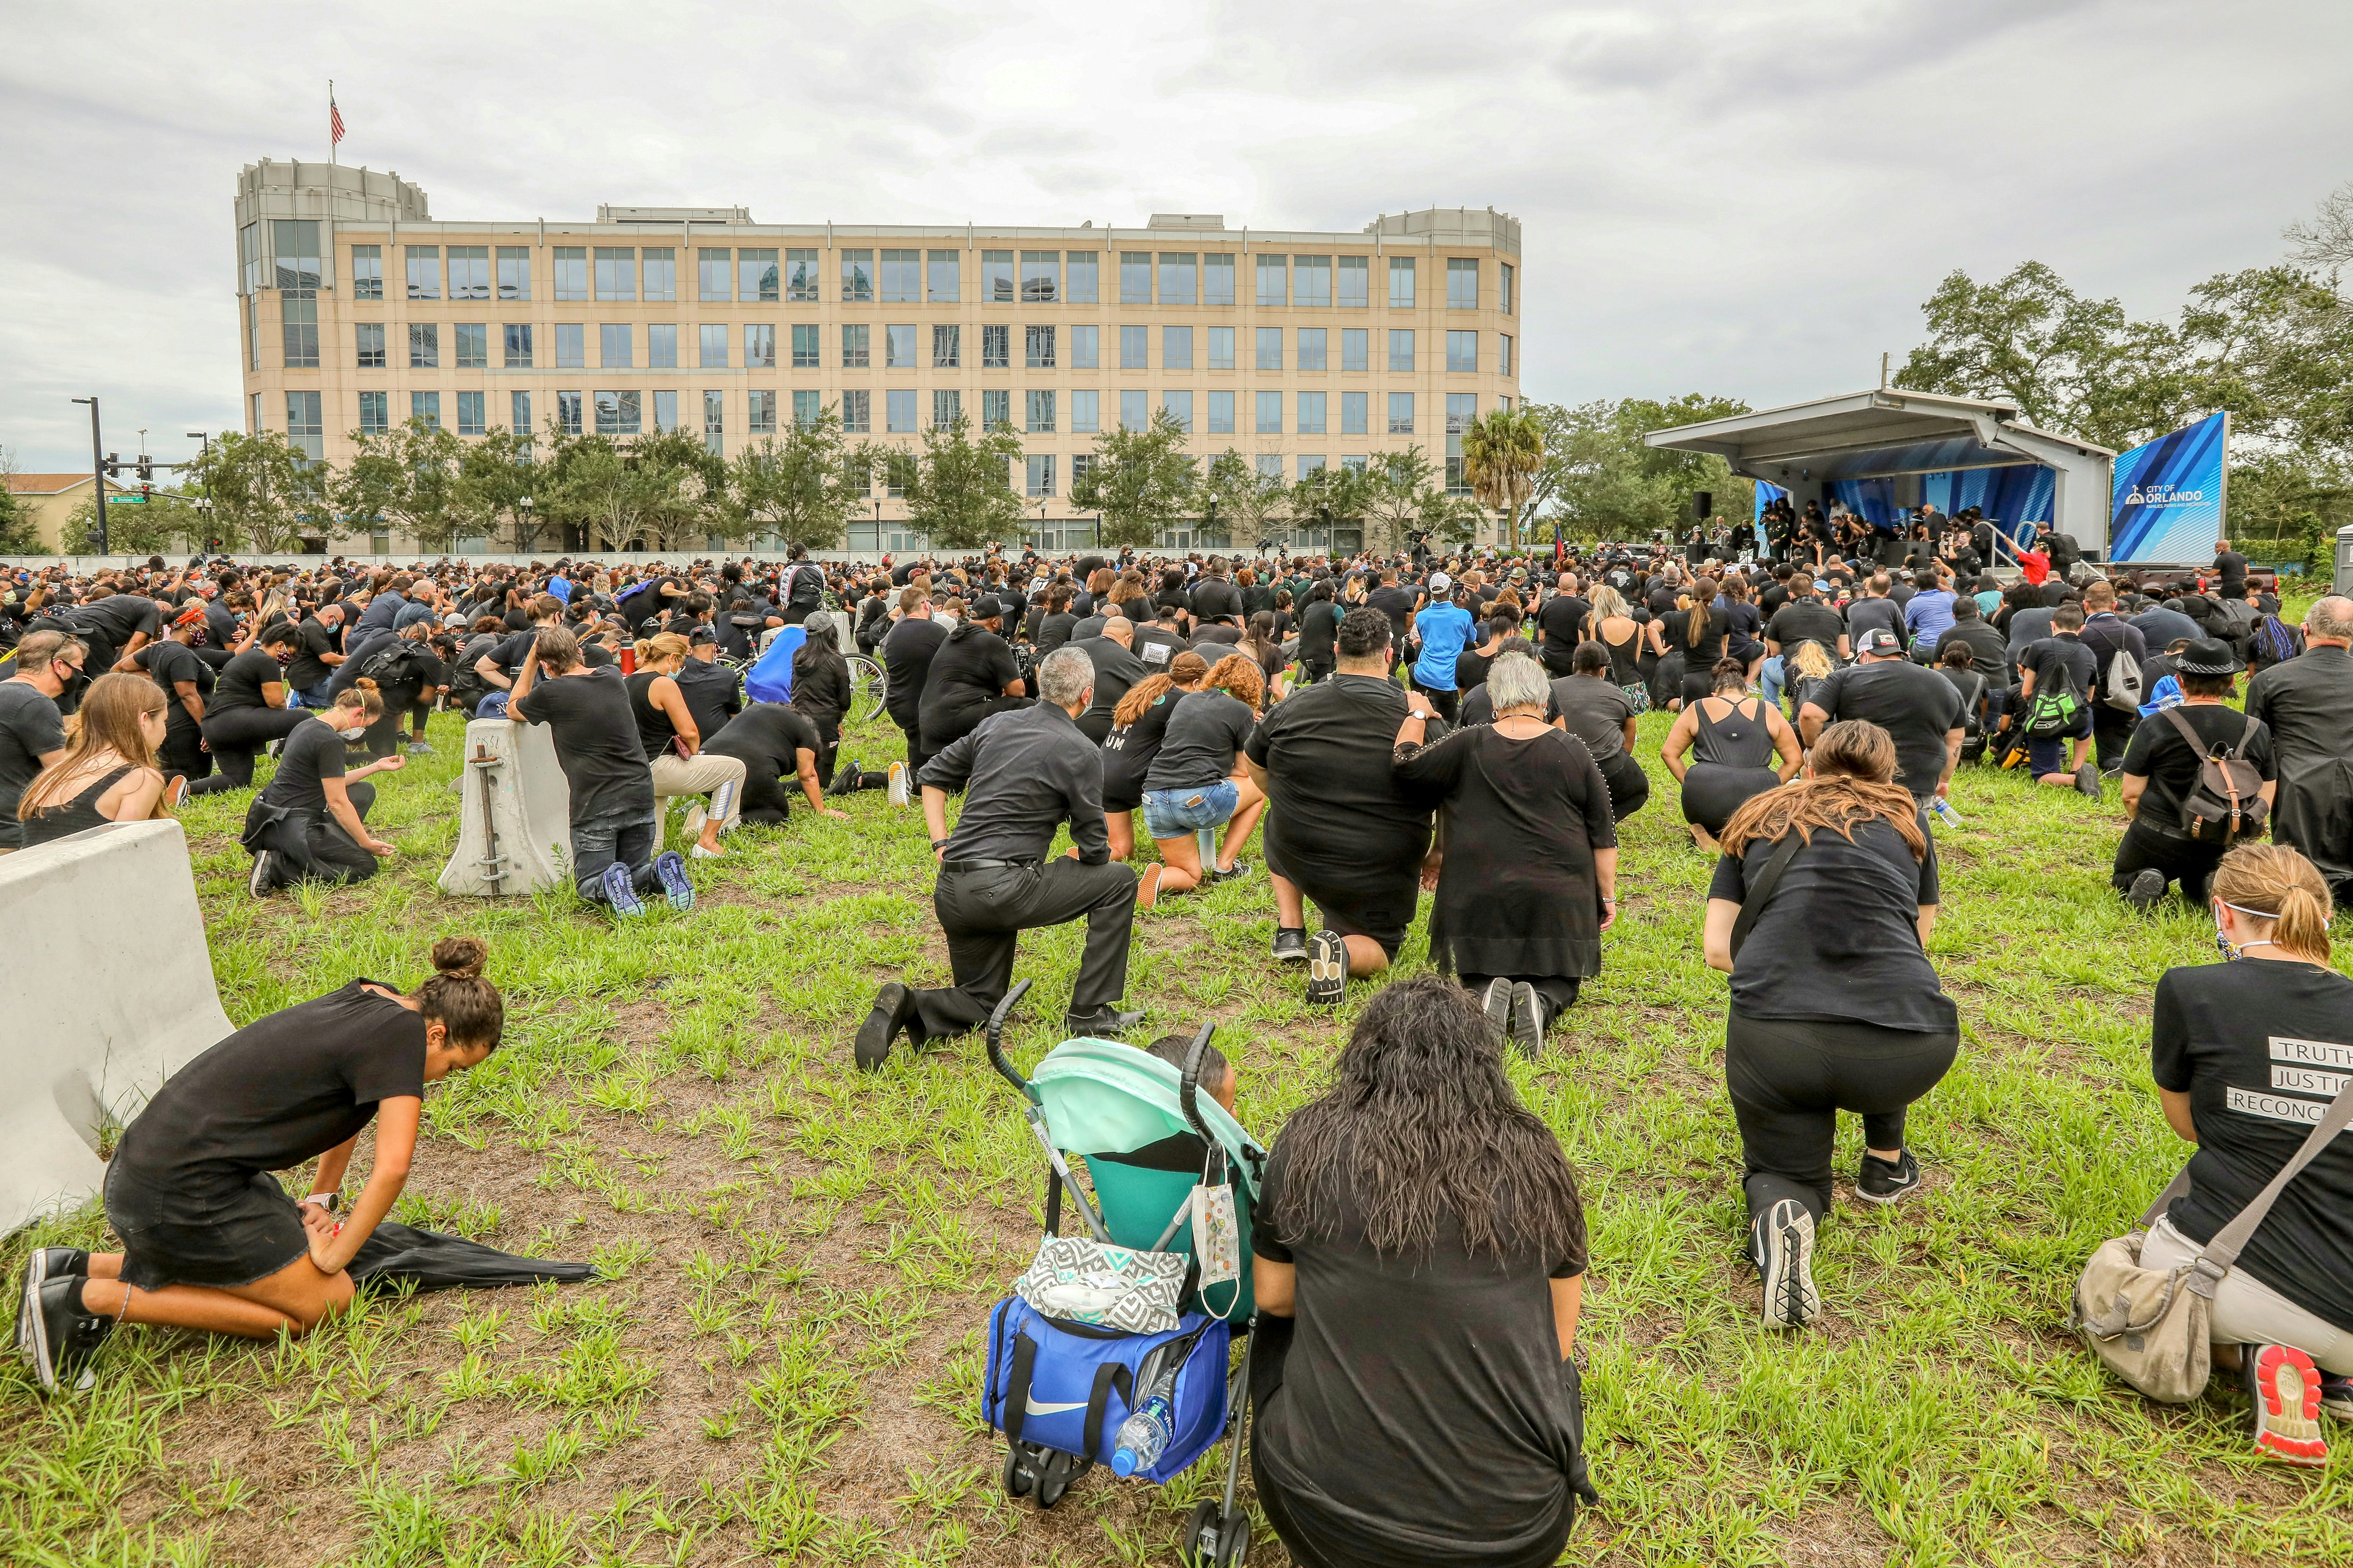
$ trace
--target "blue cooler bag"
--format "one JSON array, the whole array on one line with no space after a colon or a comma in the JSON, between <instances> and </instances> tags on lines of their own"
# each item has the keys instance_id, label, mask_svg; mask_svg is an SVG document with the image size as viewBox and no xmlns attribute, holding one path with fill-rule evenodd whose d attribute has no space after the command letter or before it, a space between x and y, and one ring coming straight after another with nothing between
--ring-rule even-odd
<instances>
[{"instance_id":1,"label":"blue cooler bag","mask_svg":"<svg viewBox=\"0 0 2353 1568\"><path fill-rule=\"evenodd\" d=\"M1120 1427L1141 1395L1143 1365L1164 1345L1181 1357L1172 1390L1173 1436L1156 1463L1136 1474L1157 1485L1184 1471L1219 1437L1226 1425L1230 1327L1225 1321L1197 1312L1186 1314L1173 1331L1138 1334L1048 1318L1017 1295L1000 1301L992 1311L983 1396L983 1418L1012 1444L1031 1444L1109 1466Z\"/></svg>"}]
</instances>

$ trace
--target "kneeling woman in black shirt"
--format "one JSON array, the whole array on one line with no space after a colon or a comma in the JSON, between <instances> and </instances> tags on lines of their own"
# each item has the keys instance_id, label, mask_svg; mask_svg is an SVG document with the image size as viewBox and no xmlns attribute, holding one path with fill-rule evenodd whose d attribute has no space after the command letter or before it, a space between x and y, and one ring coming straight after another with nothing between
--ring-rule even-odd
<instances>
[{"instance_id":1,"label":"kneeling woman in black shirt","mask_svg":"<svg viewBox=\"0 0 2353 1568\"><path fill-rule=\"evenodd\" d=\"M1519 1101L1503 1068L1500 1042L1470 996L1438 975L1392 984L1368 1002L1326 1094L1293 1115L1271 1151L1252 1248L1261 1341L1251 1364L1258 1423L1250 1451L1259 1498L1277 1532L1301 1568L1408 1563L1526 1568L1555 1563L1570 1531L1577 1496L1594 1498L1585 1475L1580 1383L1571 1354L1588 1261L1578 1189L1554 1133Z\"/></svg>"},{"instance_id":2,"label":"kneeling woman in black shirt","mask_svg":"<svg viewBox=\"0 0 2353 1568\"><path fill-rule=\"evenodd\" d=\"M250 646L233 656L221 670L201 726L202 738L222 771L190 786L192 795L251 787L255 755L259 749L293 732L311 717L307 710L285 706L285 678L278 655L290 652L297 639L293 624L282 621L263 629Z\"/></svg>"},{"instance_id":3,"label":"kneeling woman in black shirt","mask_svg":"<svg viewBox=\"0 0 2353 1568\"><path fill-rule=\"evenodd\" d=\"M395 846L374 836L364 823L375 798L375 786L361 781L376 773L401 770L406 759L396 753L352 769L346 767L346 743L358 742L385 710L375 681L363 676L286 737L275 776L249 806L241 842L254 858L248 889L257 899L296 880L322 880L338 884L365 880L377 873L379 858L395 853Z\"/></svg>"},{"instance_id":4,"label":"kneeling woman in black shirt","mask_svg":"<svg viewBox=\"0 0 2353 1568\"><path fill-rule=\"evenodd\" d=\"M433 946L434 975L407 995L366 978L240 1028L172 1076L125 1131L104 1184L108 1223L125 1244L122 1253L85 1255L61 1248L37 1249L21 1281L21 1318L44 1388L74 1381L116 1323L128 1321L266 1339L283 1330L299 1336L349 1306L354 1287L345 1268L401 1194L416 1146L424 1085L479 1064L500 1044L504 1013L500 991L480 976L486 945L471 938L446 938ZM374 1167L349 1215L337 1225L333 1213L358 1134L375 1123ZM297 1205L271 1173L295 1168L318 1158L311 1195Z\"/></svg>"},{"instance_id":5,"label":"kneeling woman in black shirt","mask_svg":"<svg viewBox=\"0 0 2353 1568\"><path fill-rule=\"evenodd\" d=\"M1844 721L1821 731L1804 779L1750 799L1726 823L1704 923L1705 962L1732 975L1725 1054L1726 1079L1744 1149L1751 1257L1763 1273L1767 1327L1799 1328L1821 1307L1810 1268L1816 1226L1832 1203L1831 1163L1838 1110L1862 1114L1866 1152L1853 1190L1859 1200L1888 1205L1918 1189L1921 1173L1903 1140L1907 1110L1948 1072L1957 1049L1957 1016L1924 951L1939 903L1936 870L1911 795L1895 782L1896 752L1887 731L1865 721ZM1756 909L1736 952L1734 941L1748 904Z\"/></svg>"}]
</instances>

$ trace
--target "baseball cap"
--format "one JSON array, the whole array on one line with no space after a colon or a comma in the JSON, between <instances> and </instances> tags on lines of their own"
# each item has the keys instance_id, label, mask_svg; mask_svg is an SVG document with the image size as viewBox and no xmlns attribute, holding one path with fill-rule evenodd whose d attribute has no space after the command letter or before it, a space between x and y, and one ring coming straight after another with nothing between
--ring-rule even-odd
<instances>
[{"instance_id":1,"label":"baseball cap","mask_svg":"<svg viewBox=\"0 0 2353 1568\"><path fill-rule=\"evenodd\" d=\"M971 619L979 620L1001 616L1008 613L1007 605L995 595L983 595L972 601L968 613Z\"/></svg>"},{"instance_id":2,"label":"baseball cap","mask_svg":"<svg viewBox=\"0 0 2353 1568\"><path fill-rule=\"evenodd\" d=\"M1831 585L1828 580L1817 578L1813 583L1813 590L1818 593L1827 593L1831 591Z\"/></svg>"},{"instance_id":3,"label":"baseball cap","mask_svg":"<svg viewBox=\"0 0 2353 1568\"><path fill-rule=\"evenodd\" d=\"M1893 631L1883 627L1869 629L1863 634L1857 649L1859 655L1881 655L1901 653L1901 645Z\"/></svg>"},{"instance_id":4,"label":"baseball cap","mask_svg":"<svg viewBox=\"0 0 2353 1568\"><path fill-rule=\"evenodd\" d=\"M1429 581L1430 590L1433 593L1444 593L1451 587L1451 579L1449 574L1443 572L1433 573Z\"/></svg>"}]
</instances>

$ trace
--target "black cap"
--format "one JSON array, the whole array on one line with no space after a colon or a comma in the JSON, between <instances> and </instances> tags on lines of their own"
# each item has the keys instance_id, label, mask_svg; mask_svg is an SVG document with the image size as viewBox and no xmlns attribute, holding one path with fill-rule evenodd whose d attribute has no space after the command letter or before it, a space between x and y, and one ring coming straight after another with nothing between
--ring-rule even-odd
<instances>
[{"instance_id":1,"label":"black cap","mask_svg":"<svg viewBox=\"0 0 2353 1568\"><path fill-rule=\"evenodd\" d=\"M2189 641L2177 659L2176 669L2181 673L2210 677L2230 675L2243 668L2225 641L2211 638L2200 638Z\"/></svg>"},{"instance_id":2,"label":"black cap","mask_svg":"<svg viewBox=\"0 0 2353 1568\"><path fill-rule=\"evenodd\" d=\"M982 595L972 601L968 612L969 617L975 621L1000 617L1008 613L1008 606L994 595Z\"/></svg>"},{"instance_id":3,"label":"black cap","mask_svg":"<svg viewBox=\"0 0 2353 1568\"><path fill-rule=\"evenodd\" d=\"M718 640L715 633L712 627L706 625L697 625L689 635L690 645L716 644Z\"/></svg>"}]
</instances>

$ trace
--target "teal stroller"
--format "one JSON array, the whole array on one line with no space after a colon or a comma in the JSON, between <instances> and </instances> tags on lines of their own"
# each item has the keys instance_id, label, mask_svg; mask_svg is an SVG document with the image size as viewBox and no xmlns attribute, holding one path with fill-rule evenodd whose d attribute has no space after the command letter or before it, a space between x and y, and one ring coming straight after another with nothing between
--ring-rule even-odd
<instances>
[{"instance_id":1,"label":"teal stroller","mask_svg":"<svg viewBox=\"0 0 2353 1568\"><path fill-rule=\"evenodd\" d=\"M1235 1502L1247 1411L1250 1348L1229 1379L1231 1334L1248 1330L1255 1314L1249 1271L1251 1215L1267 1152L1219 1105L1198 1092L1200 1066L1215 1026L1200 1028L1180 1069L1136 1047L1082 1037L1057 1045L1025 1079L1001 1047L1003 1023L1029 986L1026 981L997 1005L986 1030L990 1062L1023 1096L1025 1118L1048 1163L1045 1234L1037 1263L992 1313L982 1414L1008 1442L1001 1482L1007 1494L1049 1509L1096 1461L1155 1483L1169 1480L1229 1434L1231 1444L1222 1500L1199 1503L1184 1539L1187 1568L1239 1563L1248 1544L1248 1521ZM1160 1447L1132 1452L1125 1435L1156 1419ZM1060 1237L1064 1203L1075 1207L1086 1236ZM1096 1201L1073 1181L1068 1155L1083 1158Z\"/></svg>"}]
</instances>

